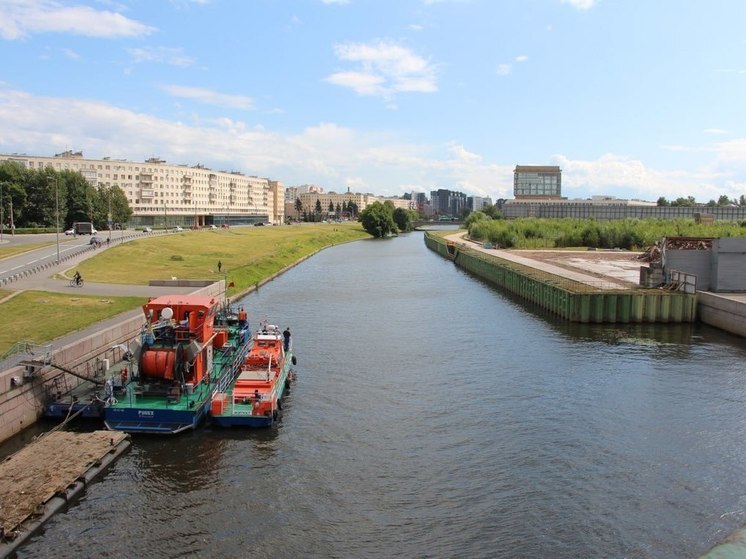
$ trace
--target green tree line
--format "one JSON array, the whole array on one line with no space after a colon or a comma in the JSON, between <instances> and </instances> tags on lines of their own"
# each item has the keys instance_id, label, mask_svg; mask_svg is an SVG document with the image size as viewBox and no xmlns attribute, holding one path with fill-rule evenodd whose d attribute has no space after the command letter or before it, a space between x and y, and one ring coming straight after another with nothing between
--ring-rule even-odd
<instances>
[{"instance_id":1,"label":"green tree line","mask_svg":"<svg viewBox=\"0 0 746 559\"><path fill-rule=\"evenodd\" d=\"M710 207L737 206L746 206L746 195L742 195L737 199L735 198L731 199L726 195L722 195L716 200L712 199L703 205ZM691 207L700 205L692 195L685 198L681 197L670 201L663 197L658 198L657 202L657 206L684 207Z\"/></svg>"},{"instance_id":2,"label":"green tree line","mask_svg":"<svg viewBox=\"0 0 746 559\"><path fill-rule=\"evenodd\" d=\"M117 186L102 186L97 188L90 185L80 173L68 170L56 171L50 167L43 169L28 169L17 162L1 162L0 167L0 211L3 223L7 226L11 224L18 228L55 228L59 217L59 227L64 230L76 222L93 222L96 229L106 229L110 210L113 223L126 223L132 214L124 192Z\"/></svg>"},{"instance_id":3,"label":"green tree line","mask_svg":"<svg viewBox=\"0 0 746 559\"><path fill-rule=\"evenodd\" d=\"M746 236L746 222L717 222L709 224L697 223L692 219L638 219L634 218L619 220L599 221L592 219L560 219L526 218L511 220L493 220L478 212L472 212L464 224L472 239L491 243L502 248L549 248L580 247L637 250L644 249L654 244L663 236L700 237L739 237Z\"/></svg>"}]
</instances>

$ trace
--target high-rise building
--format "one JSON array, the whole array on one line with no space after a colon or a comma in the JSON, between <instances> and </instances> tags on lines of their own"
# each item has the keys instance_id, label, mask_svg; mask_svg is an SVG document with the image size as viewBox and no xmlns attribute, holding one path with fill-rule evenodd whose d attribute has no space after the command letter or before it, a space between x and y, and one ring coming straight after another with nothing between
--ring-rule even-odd
<instances>
[{"instance_id":1,"label":"high-rise building","mask_svg":"<svg viewBox=\"0 0 746 559\"><path fill-rule=\"evenodd\" d=\"M524 166L516 165L514 172L514 197L517 199L544 199L548 200L561 198L561 170L559 166Z\"/></svg>"}]
</instances>

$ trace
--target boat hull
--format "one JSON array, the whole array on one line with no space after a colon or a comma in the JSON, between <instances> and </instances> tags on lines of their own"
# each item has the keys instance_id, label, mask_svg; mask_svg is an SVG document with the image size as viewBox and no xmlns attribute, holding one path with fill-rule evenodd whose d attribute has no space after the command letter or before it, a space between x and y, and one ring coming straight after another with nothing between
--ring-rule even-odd
<instances>
[{"instance_id":1,"label":"boat hull","mask_svg":"<svg viewBox=\"0 0 746 559\"><path fill-rule=\"evenodd\" d=\"M49 404L45 407L45 417L57 419L64 419L80 412L79 417L90 419L101 419L103 416L103 402L99 403L84 402L66 403L56 401Z\"/></svg>"},{"instance_id":2,"label":"boat hull","mask_svg":"<svg viewBox=\"0 0 746 559\"><path fill-rule=\"evenodd\" d=\"M175 434L191 429L197 428L205 418L210 401L201 404L197 409L189 410L177 410L130 408L107 408L105 416L105 426L110 430L124 431L130 433Z\"/></svg>"}]
</instances>

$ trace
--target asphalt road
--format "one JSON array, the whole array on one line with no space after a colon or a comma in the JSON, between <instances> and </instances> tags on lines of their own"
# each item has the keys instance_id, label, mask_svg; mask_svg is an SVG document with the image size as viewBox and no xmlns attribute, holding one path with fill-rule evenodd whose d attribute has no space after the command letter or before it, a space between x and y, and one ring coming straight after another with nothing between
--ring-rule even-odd
<instances>
[{"instance_id":1,"label":"asphalt road","mask_svg":"<svg viewBox=\"0 0 746 559\"><path fill-rule=\"evenodd\" d=\"M191 292L193 288L158 287L143 285L95 283L85 281L83 287L72 287L68 279L55 279L54 276L75 268L80 263L119 243L141 238L146 235L167 234L168 232L146 233L131 231L113 231L110 244L103 243L99 248L93 248L90 244L90 235L72 237L60 235L59 254L61 262L57 263L57 246L55 234L30 235L16 235L10 238L6 233L0 246L12 244L26 244L53 241L52 245L13 256L0 260L0 281L5 280L3 288L15 291L26 290L40 290L58 292L72 292L83 294L102 296L157 296L162 294ZM109 232L103 232L97 236L105 241Z\"/></svg>"}]
</instances>

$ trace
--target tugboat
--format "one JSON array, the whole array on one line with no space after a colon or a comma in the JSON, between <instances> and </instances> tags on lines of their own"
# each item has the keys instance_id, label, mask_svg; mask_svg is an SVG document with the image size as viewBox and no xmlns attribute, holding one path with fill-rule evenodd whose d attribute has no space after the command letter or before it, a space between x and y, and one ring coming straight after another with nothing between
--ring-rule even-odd
<instances>
[{"instance_id":1,"label":"tugboat","mask_svg":"<svg viewBox=\"0 0 746 559\"><path fill-rule=\"evenodd\" d=\"M212 400L210 415L212 424L223 427L270 427L279 419L282 408L282 399L294 378L292 366L296 364L296 359L292 352L289 329L281 333L277 326L265 324L254 336L254 343L232 384L227 390L216 392Z\"/></svg>"},{"instance_id":2,"label":"tugboat","mask_svg":"<svg viewBox=\"0 0 746 559\"><path fill-rule=\"evenodd\" d=\"M149 300L143 307L146 320L139 338L130 349L132 354L130 366L122 368L121 373L107 379L105 387L104 421L107 429L135 433L174 434L196 428L208 414L213 395L217 392L226 390L243 364L252 344L246 312L241 309L236 311L221 305L217 298L203 295L166 295Z\"/></svg>"}]
</instances>

